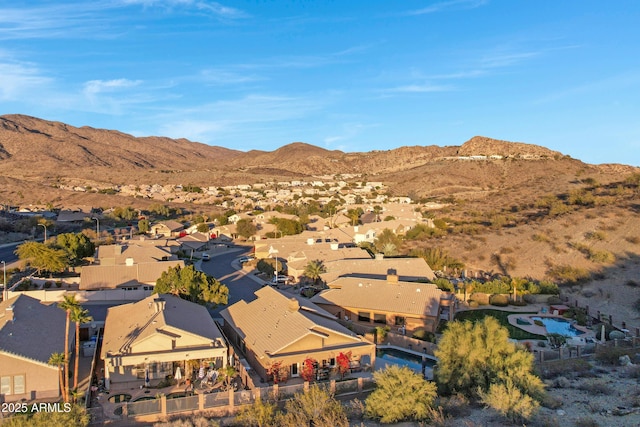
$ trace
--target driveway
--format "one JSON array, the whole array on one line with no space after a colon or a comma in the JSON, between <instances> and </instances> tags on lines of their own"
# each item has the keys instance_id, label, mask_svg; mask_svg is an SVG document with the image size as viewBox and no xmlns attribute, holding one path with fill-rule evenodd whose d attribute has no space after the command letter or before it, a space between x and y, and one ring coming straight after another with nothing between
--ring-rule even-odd
<instances>
[{"instance_id":1,"label":"driveway","mask_svg":"<svg viewBox=\"0 0 640 427\"><path fill-rule=\"evenodd\" d=\"M241 300L249 302L256 299L254 292L261 288L261 284L248 276L249 273L242 270L236 270L235 266L240 267L237 259L242 256L250 254L252 247L244 246L232 246L222 253L217 254L213 253L210 261L200 263L199 268L204 272L220 281L229 288L229 306ZM219 317L219 312L227 306L221 306L209 311L213 317Z\"/></svg>"}]
</instances>

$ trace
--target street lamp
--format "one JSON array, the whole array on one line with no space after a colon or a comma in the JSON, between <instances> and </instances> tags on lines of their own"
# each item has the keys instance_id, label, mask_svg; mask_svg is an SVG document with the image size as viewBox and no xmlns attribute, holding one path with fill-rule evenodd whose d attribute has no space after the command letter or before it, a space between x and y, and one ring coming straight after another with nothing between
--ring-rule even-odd
<instances>
[{"instance_id":1,"label":"street lamp","mask_svg":"<svg viewBox=\"0 0 640 427\"><path fill-rule=\"evenodd\" d=\"M99 223L99 219L97 217L93 217L90 219L96 220L96 232L97 236L96 240L99 240L100 228Z\"/></svg>"},{"instance_id":2,"label":"street lamp","mask_svg":"<svg viewBox=\"0 0 640 427\"><path fill-rule=\"evenodd\" d=\"M44 228L44 240L46 243L47 237L47 226L44 224L38 223L40 224L36 224L39 226L43 226Z\"/></svg>"}]
</instances>

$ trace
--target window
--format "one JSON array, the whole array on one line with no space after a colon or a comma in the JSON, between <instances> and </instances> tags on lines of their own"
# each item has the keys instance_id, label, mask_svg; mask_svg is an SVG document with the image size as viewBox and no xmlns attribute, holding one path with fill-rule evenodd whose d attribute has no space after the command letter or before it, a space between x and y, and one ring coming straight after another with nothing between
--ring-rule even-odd
<instances>
[{"instance_id":1,"label":"window","mask_svg":"<svg viewBox=\"0 0 640 427\"><path fill-rule=\"evenodd\" d=\"M15 376L14 377L14 394L24 394L25 392L25 376L23 375L17 375Z\"/></svg>"},{"instance_id":2,"label":"window","mask_svg":"<svg viewBox=\"0 0 640 427\"><path fill-rule=\"evenodd\" d=\"M7 395L12 395L11 378L10 376L2 376L4 377L0 377L0 394Z\"/></svg>"},{"instance_id":3,"label":"window","mask_svg":"<svg viewBox=\"0 0 640 427\"><path fill-rule=\"evenodd\" d=\"M291 370L290 368L291 373L291 377L298 377L299 375L299 364L297 363L295 363L291 365Z\"/></svg>"},{"instance_id":4,"label":"window","mask_svg":"<svg viewBox=\"0 0 640 427\"><path fill-rule=\"evenodd\" d=\"M406 319L405 317L397 316L395 318L395 325L398 326L405 325L406 323Z\"/></svg>"},{"instance_id":5,"label":"window","mask_svg":"<svg viewBox=\"0 0 640 427\"><path fill-rule=\"evenodd\" d=\"M336 360L335 358L331 358L330 361L330 366L332 367L336 366Z\"/></svg>"},{"instance_id":6,"label":"window","mask_svg":"<svg viewBox=\"0 0 640 427\"><path fill-rule=\"evenodd\" d=\"M384 314L374 314L374 323L382 324L386 324L386 315Z\"/></svg>"},{"instance_id":7,"label":"window","mask_svg":"<svg viewBox=\"0 0 640 427\"><path fill-rule=\"evenodd\" d=\"M370 320L370 313L368 312L358 312L358 321L367 322L371 321Z\"/></svg>"}]
</instances>

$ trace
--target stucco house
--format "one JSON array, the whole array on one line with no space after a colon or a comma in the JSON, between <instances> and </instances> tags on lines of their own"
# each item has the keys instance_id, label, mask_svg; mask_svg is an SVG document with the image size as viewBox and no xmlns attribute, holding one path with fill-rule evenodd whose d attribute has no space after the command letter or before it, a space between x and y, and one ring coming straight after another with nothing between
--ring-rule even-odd
<instances>
[{"instance_id":1,"label":"stucco house","mask_svg":"<svg viewBox=\"0 0 640 427\"><path fill-rule=\"evenodd\" d=\"M26 295L20 295L0 302L0 402L8 402L46 398L55 398L60 395L58 367L47 364L52 353L64 353L66 313L55 305L45 305L38 300ZM70 328L70 341L73 341L73 324ZM70 342L70 348L74 343Z\"/></svg>"},{"instance_id":2,"label":"stucco house","mask_svg":"<svg viewBox=\"0 0 640 427\"><path fill-rule=\"evenodd\" d=\"M175 237L179 236L184 229L184 225L176 221L169 220L155 224L151 226L151 233L155 235L161 235L167 237Z\"/></svg>"},{"instance_id":3,"label":"stucco house","mask_svg":"<svg viewBox=\"0 0 640 427\"><path fill-rule=\"evenodd\" d=\"M106 384L111 385L129 383L134 386L143 384L147 376L152 383L174 374L179 365L184 373L189 361L197 361L201 366L224 367L227 362L227 345L220 331L205 307L167 294L154 294L138 302L109 308L107 314L100 358L104 359Z\"/></svg>"},{"instance_id":4,"label":"stucco house","mask_svg":"<svg viewBox=\"0 0 640 427\"><path fill-rule=\"evenodd\" d=\"M375 345L336 322L336 317L303 298L289 297L270 287L264 287L256 292L257 299L248 303L242 300L223 310L220 314L224 320L223 331L236 351L242 355L257 374L265 381L270 381L269 369L278 363L285 370L288 377L300 377L303 362L308 358L314 359L320 367L335 368L337 355L351 352L353 361L361 366L373 366L375 361Z\"/></svg>"},{"instance_id":5,"label":"stucco house","mask_svg":"<svg viewBox=\"0 0 640 427\"><path fill-rule=\"evenodd\" d=\"M443 311L443 307L447 306L447 317L453 315L449 311L449 294L439 289L433 284L428 283L408 282L398 280L397 274L388 274L386 280L354 277L341 277L328 284L329 289L323 291L311 298L311 302L334 315L359 324L366 327L385 326L396 328L402 326L408 331L423 329L430 332L435 332Z\"/></svg>"}]
</instances>

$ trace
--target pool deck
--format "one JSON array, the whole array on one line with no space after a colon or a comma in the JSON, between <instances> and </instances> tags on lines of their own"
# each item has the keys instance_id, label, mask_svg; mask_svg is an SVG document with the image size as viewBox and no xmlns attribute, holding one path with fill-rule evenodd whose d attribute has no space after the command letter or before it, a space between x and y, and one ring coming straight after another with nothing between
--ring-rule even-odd
<instances>
[{"instance_id":1,"label":"pool deck","mask_svg":"<svg viewBox=\"0 0 640 427\"><path fill-rule=\"evenodd\" d=\"M523 314L517 313L508 316L508 320L511 325L530 333L545 336L548 334L546 327L542 326L536 325L532 319L532 317L544 317L566 321L569 320L562 316L540 311L534 314L530 313ZM572 323L574 328L582 332L581 337L586 338L595 338L595 333L591 330L576 323ZM531 323L529 324L518 324L517 319L523 319Z\"/></svg>"}]
</instances>

